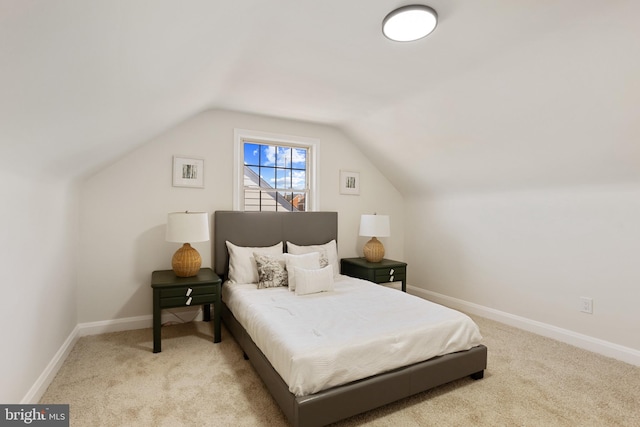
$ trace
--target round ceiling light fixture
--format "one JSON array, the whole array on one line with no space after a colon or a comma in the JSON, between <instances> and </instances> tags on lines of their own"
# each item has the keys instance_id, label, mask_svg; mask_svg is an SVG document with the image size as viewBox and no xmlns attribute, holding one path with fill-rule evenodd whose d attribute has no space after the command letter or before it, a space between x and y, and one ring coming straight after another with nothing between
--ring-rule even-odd
<instances>
[{"instance_id":1,"label":"round ceiling light fixture","mask_svg":"<svg viewBox=\"0 0 640 427\"><path fill-rule=\"evenodd\" d=\"M425 5L408 5L397 9L391 12L384 18L382 26L384 35L391 40L403 42L418 40L428 35L436 28L437 22L437 14L435 10Z\"/></svg>"}]
</instances>

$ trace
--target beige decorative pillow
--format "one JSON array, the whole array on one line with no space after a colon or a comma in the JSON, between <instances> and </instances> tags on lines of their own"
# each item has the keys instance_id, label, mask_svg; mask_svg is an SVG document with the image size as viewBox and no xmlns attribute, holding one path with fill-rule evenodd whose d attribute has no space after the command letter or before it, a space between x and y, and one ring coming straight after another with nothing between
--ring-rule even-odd
<instances>
[{"instance_id":1,"label":"beige decorative pillow","mask_svg":"<svg viewBox=\"0 0 640 427\"><path fill-rule=\"evenodd\" d=\"M288 284L287 277L288 277L283 256L274 256L262 254L255 252L254 257L256 262L258 275L258 289L285 286Z\"/></svg>"},{"instance_id":2,"label":"beige decorative pillow","mask_svg":"<svg viewBox=\"0 0 640 427\"><path fill-rule=\"evenodd\" d=\"M227 240L226 245L229 252L229 271L228 276L230 282L247 284L254 283L258 283L258 276L255 258L253 254L256 252L263 254L276 255L283 253L283 243L281 242L270 247L243 247L235 245Z\"/></svg>"},{"instance_id":3,"label":"beige decorative pillow","mask_svg":"<svg viewBox=\"0 0 640 427\"><path fill-rule=\"evenodd\" d=\"M332 266L329 266L319 269L310 270L302 269L298 267L294 267L297 283L295 291L296 295L304 295L332 291L334 290L334 279Z\"/></svg>"},{"instance_id":4,"label":"beige decorative pillow","mask_svg":"<svg viewBox=\"0 0 640 427\"><path fill-rule=\"evenodd\" d=\"M286 243L287 252L291 254L299 255L314 252L318 252L320 255L320 264L322 268L328 265L332 266L334 275L338 275L340 270L339 265L339 261L337 251L337 245L335 240L332 240L326 244L318 245L299 246L290 242Z\"/></svg>"},{"instance_id":5,"label":"beige decorative pillow","mask_svg":"<svg viewBox=\"0 0 640 427\"><path fill-rule=\"evenodd\" d=\"M295 275L295 267L306 269L317 269L321 268L320 255L318 252L311 252L311 253L299 255L295 255L287 253L284 254L288 278L289 291L295 291L296 286Z\"/></svg>"}]
</instances>

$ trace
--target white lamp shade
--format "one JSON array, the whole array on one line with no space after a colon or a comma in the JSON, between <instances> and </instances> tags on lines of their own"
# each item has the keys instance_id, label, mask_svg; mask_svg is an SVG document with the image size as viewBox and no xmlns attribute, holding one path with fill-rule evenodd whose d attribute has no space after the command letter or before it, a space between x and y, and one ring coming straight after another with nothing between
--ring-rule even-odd
<instances>
[{"instance_id":1,"label":"white lamp shade","mask_svg":"<svg viewBox=\"0 0 640 427\"><path fill-rule=\"evenodd\" d=\"M166 234L166 241L184 243L209 241L209 227L208 214L205 212L176 212L168 214L168 218Z\"/></svg>"},{"instance_id":2,"label":"white lamp shade","mask_svg":"<svg viewBox=\"0 0 640 427\"><path fill-rule=\"evenodd\" d=\"M361 215L360 228L359 236L378 237L386 237L390 236L390 227L389 216L385 215Z\"/></svg>"}]
</instances>

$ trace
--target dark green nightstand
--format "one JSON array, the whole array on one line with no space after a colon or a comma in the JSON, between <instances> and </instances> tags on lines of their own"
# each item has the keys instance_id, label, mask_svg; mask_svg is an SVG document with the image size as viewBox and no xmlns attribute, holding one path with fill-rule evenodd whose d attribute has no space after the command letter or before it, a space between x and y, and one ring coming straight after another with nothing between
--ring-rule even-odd
<instances>
[{"instance_id":1,"label":"dark green nightstand","mask_svg":"<svg viewBox=\"0 0 640 427\"><path fill-rule=\"evenodd\" d=\"M406 293L406 271L407 263L385 259L375 263L369 262L364 258L343 258L341 261L341 272L342 274L367 280L378 284L397 281L402 281L402 291Z\"/></svg>"},{"instance_id":2,"label":"dark green nightstand","mask_svg":"<svg viewBox=\"0 0 640 427\"><path fill-rule=\"evenodd\" d=\"M221 342L221 279L215 274L211 268L202 268L196 276L184 278L176 276L173 270L153 271L151 285L153 289L153 353L161 352L161 309L183 307L194 305L203 305L203 321L211 321L210 304L214 304L214 343Z\"/></svg>"}]
</instances>

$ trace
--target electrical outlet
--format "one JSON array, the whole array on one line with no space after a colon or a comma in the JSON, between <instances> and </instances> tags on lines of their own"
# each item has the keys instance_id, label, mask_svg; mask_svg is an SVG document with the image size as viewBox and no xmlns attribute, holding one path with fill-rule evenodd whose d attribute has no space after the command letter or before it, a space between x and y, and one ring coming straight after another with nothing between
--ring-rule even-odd
<instances>
[{"instance_id":1,"label":"electrical outlet","mask_svg":"<svg viewBox=\"0 0 640 427\"><path fill-rule=\"evenodd\" d=\"M584 297L580 297L580 311L585 313L592 314L593 314L593 300L592 298Z\"/></svg>"}]
</instances>

